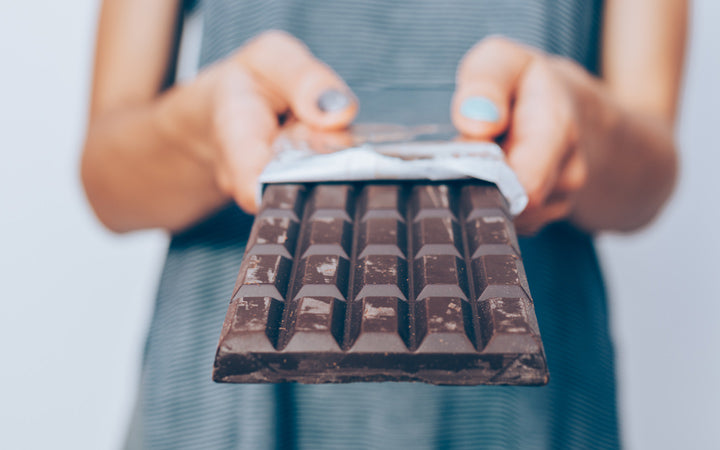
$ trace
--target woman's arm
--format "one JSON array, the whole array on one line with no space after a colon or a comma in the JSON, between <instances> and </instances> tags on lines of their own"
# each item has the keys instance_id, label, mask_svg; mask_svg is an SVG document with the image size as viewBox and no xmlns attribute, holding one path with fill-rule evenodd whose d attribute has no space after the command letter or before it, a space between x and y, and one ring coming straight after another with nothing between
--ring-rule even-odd
<instances>
[{"instance_id":1,"label":"woman's arm","mask_svg":"<svg viewBox=\"0 0 720 450\"><path fill-rule=\"evenodd\" d=\"M149 227L161 227L176 230L183 228L222 204L226 199L215 183L213 173L208 166L199 164L183 146L182 131L171 126L172 119L164 116L168 111L160 106L160 91L172 53L172 46L180 4L179 0L105 0L102 5L98 29L89 123L82 161L81 173L87 196L99 219L110 229L117 232ZM193 99L168 93L173 99L164 101L189 102Z\"/></svg>"},{"instance_id":2,"label":"woman's arm","mask_svg":"<svg viewBox=\"0 0 720 450\"><path fill-rule=\"evenodd\" d=\"M687 22L687 2L683 0L607 0L604 21L601 83L596 87L577 80L587 95L596 99L588 99L588 104L599 103L595 108L583 108L587 112L604 109L610 111L607 120L599 120L600 126L588 129L588 152L589 177L585 188L581 190L572 217L579 225L591 230L604 229L633 230L650 222L670 196L675 183L678 167L674 130L683 67ZM593 116L583 119L591 121Z\"/></svg>"},{"instance_id":3,"label":"woman's arm","mask_svg":"<svg viewBox=\"0 0 720 450\"><path fill-rule=\"evenodd\" d=\"M646 224L656 215L671 193L678 168L673 130L683 57L687 6L683 0L607 0L605 13L601 78L594 77L572 61L548 55L503 39L494 38L481 42L467 54L458 71L458 86L453 105L453 120L460 131L472 137L486 139L505 135L504 145L510 163L528 192L530 202L527 209L517 220L518 228L532 233L551 221L569 218L586 230L633 230Z\"/></svg>"},{"instance_id":4,"label":"woman's arm","mask_svg":"<svg viewBox=\"0 0 720 450\"><path fill-rule=\"evenodd\" d=\"M155 227L176 231L185 228L232 199L250 213L255 209L257 178L271 156L270 145L278 127L278 115L290 113L301 122L318 129L339 129L350 123L358 108L345 83L325 65L315 59L303 44L283 32L267 32L255 38L229 57L204 70L191 82L160 92L172 54L179 0L104 0L98 33L90 117L81 168L82 178L88 198L99 219L110 229L118 232ZM347 102L323 109L318 99L327 91L346 96Z\"/></svg>"}]
</instances>

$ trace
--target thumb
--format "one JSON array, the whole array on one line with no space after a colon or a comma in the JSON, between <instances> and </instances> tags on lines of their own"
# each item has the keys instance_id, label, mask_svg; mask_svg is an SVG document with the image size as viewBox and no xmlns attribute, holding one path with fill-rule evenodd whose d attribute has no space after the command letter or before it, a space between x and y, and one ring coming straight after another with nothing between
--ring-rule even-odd
<instances>
[{"instance_id":1,"label":"thumb","mask_svg":"<svg viewBox=\"0 0 720 450\"><path fill-rule=\"evenodd\" d=\"M358 101L343 80L329 67L314 57L308 48L301 42L287 33L276 31L272 31L263 34L249 43L239 54L240 61L251 71L262 85L273 94L283 100L299 120L312 127L324 130L332 130L345 128L353 121L358 109Z\"/></svg>"},{"instance_id":2,"label":"thumb","mask_svg":"<svg viewBox=\"0 0 720 450\"><path fill-rule=\"evenodd\" d=\"M456 89L452 103L452 119L455 126L460 133L468 137L491 140L504 133L508 128L511 106L519 79L533 57L532 52L524 47L501 37L491 37L483 40L475 46L465 55L458 68Z\"/></svg>"}]
</instances>

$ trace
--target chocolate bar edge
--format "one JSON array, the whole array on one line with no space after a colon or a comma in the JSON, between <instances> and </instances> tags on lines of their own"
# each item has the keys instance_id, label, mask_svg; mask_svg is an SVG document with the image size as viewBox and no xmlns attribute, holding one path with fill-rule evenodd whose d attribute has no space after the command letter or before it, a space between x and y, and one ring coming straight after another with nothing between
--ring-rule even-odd
<instances>
[{"instance_id":1,"label":"chocolate bar edge","mask_svg":"<svg viewBox=\"0 0 720 450\"><path fill-rule=\"evenodd\" d=\"M526 283L522 287L526 292L530 314L527 318L533 332L533 342L527 345L535 346L534 352L527 354L520 353L513 355L506 353L501 357L510 359L510 363L492 370L468 368L456 371L437 369L420 369L414 372L391 368L393 361L409 354L428 359L434 358L431 353L416 354L412 352L399 355L388 354L383 367L374 371L365 367L362 361L356 359L354 368L342 368L347 359L347 348L335 354L336 358L330 366L320 364L312 365L318 354L282 350L288 344L285 341L279 350L275 341L274 349L267 348L274 356L297 365L305 364L303 371L279 370L277 363L252 352L240 354L222 350L222 344L229 336L237 307L233 308L233 304L242 286L242 278L248 267L250 246L248 246L228 311L224 322L213 372L213 380L220 382L261 383L291 382L310 383L338 383L362 381L416 381L434 384L469 385L487 384L540 385L546 384L549 380L542 343L540 339L532 301ZM472 355L478 364L497 355L481 352L489 345L485 342L479 352ZM459 257L470 271L469 251L467 239L463 238L464 257ZM287 296L295 283L297 260L293 259ZM357 226L352 233L352 261L357 257ZM299 184L298 202L302 203L309 189ZM473 329L477 329L478 307L475 301L472 313ZM514 368L509 366L525 358L531 358L533 363L529 366L521 364ZM255 368L247 373L238 373L237 367ZM466 288L470 296L477 298L472 286L474 282ZM287 321L288 308L283 305L283 324ZM351 269L348 289L352 290L354 273ZM518 269L524 273L522 261L517 259ZM350 297L343 302L343 308L350 306ZM349 330L345 331L341 341L346 341ZM351 315L348 311L345 329ZM298 248L302 237L298 234ZM351 217L350 221L357 221L356 217ZM486 303L491 299L485 298L482 302ZM359 195L353 201L360 201ZM415 316L411 312L410 321ZM440 354L441 359L448 355ZM315 375L306 375L309 371ZM286 296L281 292L280 297Z\"/></svg>"}]
</instances>

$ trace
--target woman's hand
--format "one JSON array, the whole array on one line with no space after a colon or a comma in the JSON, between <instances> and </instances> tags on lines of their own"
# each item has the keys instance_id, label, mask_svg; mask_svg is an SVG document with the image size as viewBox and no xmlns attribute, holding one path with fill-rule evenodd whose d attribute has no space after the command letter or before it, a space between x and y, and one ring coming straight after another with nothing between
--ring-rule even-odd
<instances>
[{"instance_id":1,"label":"woman's hand","mask_svg":"<svg viewBox=\"0 0 720 450\"><path fill-rule=\"evenodd\" d=\"M610 228L631 229L644 224L655 214L669 193L674 180L675 162L671 122L621 106L612 93L602 82L568 59L552 56L499 37L482 40L466 54L458 69L456 90L452 106L452 118L457 129L466 137L485 140L498 140L506 153L509 164L515 171L529 198L527 209L515 220L518 230L524 234L534 233L550 222L568 218L587 230Z\"/></svg>"},{"instance_id":2,"label":"woman's hand","mask_svg":"<svg viewBox=\"0 0 720 450\"><path fill-rule=\"evenodd\" d=\"M453 100L452 115L456 127L464 136L480 139L501 139L509 164L515 171L529 198L528 206L516 221L518 228L525 233L534 233L547 223L565 218L571 213L577 192L586 184L588 168L587 158L581 148L580 100L564 72L570 70L569 63L501 38L489 38L482 41L469 51L459 66L456 92Z\"/></svg>"},{"instance_id":3,"label":"woman's hand","mask_svg":"<svg viewBox=\"0 0 720 450\"><path fill-rule=\"evenodd\" d=\"M270 145L279 129L279 119L297 121L308 127L323 130L335 130L347 127L357 113L357 103L346 84L326 65L315 59L304 44L284 32L272 31L259 35L231 56L201 73L193 83L179 88L176 96L168 96L160 114L169 118L168 125L172 135L179 137L177 146L190 152L191 156L211 170L221 191L247 212L256 213L258 177L272 156Z\"/></svg>"},{"instance_id":4,"label":"woman's hand","mask_svg":"<svg viewBox=\"0 0 720 450\"><path fill-rule=\"evenodd\" d=\"M105 1L101 15L90 118L82 162L82 178L88 198L97 216L110 229L118 232L158 227L174 231L185 229L232 200L249 213L256 212L257 178L272 156L270 146L282 120L297 122L312 129L333 130L345 128L357 113L357 102L345 83L328 67L313 57L305 45L283 32L271 31L258 36L234 54L206 69L190 82L161 93L156 92L166 69L171 24L166 20L165 27L137 27L132 18L145 17L145 1ZM170 3L164 1L152 10L158 23L173 15Z\"/></svg>"}]
</instances>

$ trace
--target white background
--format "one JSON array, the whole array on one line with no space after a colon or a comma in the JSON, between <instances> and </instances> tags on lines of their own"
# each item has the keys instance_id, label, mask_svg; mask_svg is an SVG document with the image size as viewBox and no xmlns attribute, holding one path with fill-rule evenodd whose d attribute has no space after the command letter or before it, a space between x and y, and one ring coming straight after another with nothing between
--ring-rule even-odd
<instances>
[{"instance_id":1,"label":"white background","mask_svg":"<svg viewBox=\"0 0 720 450\"><path fill-rule=\"evenodd\" d=\"M77 162L83 136L97 4L97 0L66 2L39 0L6 2L0 12L0 253L0 449L110 449L119 447L133 402L140 354L167 239L159 232L144 232L121 237L110 235L95 222L84 200L78 180ZM720 152L717 130L720 125L720 1L696 0L694 10L689 62L679 136L683 155L682 178L675 197L662 218L644 233L628 237L603 237L601 247L613 297L612 305L619 360L624 438L629 447L640 449L720 449L717 427L720 422L720 296L720 236L718 207Z\"/></svg>"}]
</instances>

